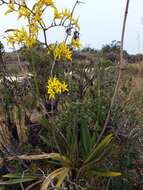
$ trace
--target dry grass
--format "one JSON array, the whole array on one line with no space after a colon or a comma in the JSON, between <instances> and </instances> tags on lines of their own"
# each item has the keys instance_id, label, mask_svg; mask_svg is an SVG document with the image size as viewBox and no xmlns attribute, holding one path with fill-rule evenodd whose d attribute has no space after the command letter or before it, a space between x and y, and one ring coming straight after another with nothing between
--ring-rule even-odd
<instances>
[{"instance_id":1,"label":"dry grass","mask_svg":"<svg viewBox=\"0 0 143 190\"><path fill-rule=\"evenodd\" d=\"M139 75L143 74L143 60L142 62L138 62L133 64L130 64L128 65L128 69L134 73L132 74L141 74Z\"/></svg>"},{"instance_id":2,"label":"dry grass","mask_svg":"<svg viewBox=\"0 0 143 190\"><path fill-rule=\"evenodd\" d=\"M126 74L130 79L131 77L131 82L132 83L128 84L128 88L130 88L130 92L128 96L128 104L127 109L131 109L130 108L134 110L134 116L133 114L134 120L138 121L133 123L134 126L131 126L135 128L138 127L143 127L143 119L142 121L143 115L143 109L142 105L143 101L143 62L139 62L141 63L129 64L128 67ZM125 82L127 81L122 81Z\"/></svg>"},{"instance_id":3,"label":"dry grass","mask_svg":"<svg viewBox=\"0 0 143 190\"><path fill-rule=\"evenodd\" d=\"M134 90L141 91L143 90L143 62L138 62L140 63L131 64L128 66L130 73L131 71L133 82L133 86Z\"/></svg>"}]
</instances>

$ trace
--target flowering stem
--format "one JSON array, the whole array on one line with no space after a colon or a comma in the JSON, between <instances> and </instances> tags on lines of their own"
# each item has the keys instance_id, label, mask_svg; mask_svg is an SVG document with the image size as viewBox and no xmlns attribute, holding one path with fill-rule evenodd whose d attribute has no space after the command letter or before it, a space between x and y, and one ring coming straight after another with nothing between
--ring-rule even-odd
<instances>
[{"instance_id":1,"label":"flowering stem","mask_svg":"<svg viewBox=\"0 0 143 190\"><path fill-rule=\"evenodd\" d=\"M80 3L79 0L77 0L74 5L71 13L71 18L73 15L77 5ZM65 40L65 45L68 39L69 35L69 34L67 34ZM71 26L72 22L71 19L68 27L70 28Z\"/></svg>"},{"instance_id":2,"label":"flowering stem","mask_svg":"<svg viewBox=\"0 0 143 190\"><path fill-rule=\"evenodd\" d=\"M122 32L121 36L121 40L120 55L120 63L118 77L115 88L114 93L111 100L110 106L108 111L107 116L105 120L103 128L100 134L98 139L97 140L97 144L98 144L102 137L108 125L110 119L111 113L112 108L113 108L116 96L118 92L119 87L122 74L123 58L123 53L124 41L125 33L127 18L128 13L129 5L130 0L127 0L126 5L124 17Z\"/></svg>"}]
</instances>

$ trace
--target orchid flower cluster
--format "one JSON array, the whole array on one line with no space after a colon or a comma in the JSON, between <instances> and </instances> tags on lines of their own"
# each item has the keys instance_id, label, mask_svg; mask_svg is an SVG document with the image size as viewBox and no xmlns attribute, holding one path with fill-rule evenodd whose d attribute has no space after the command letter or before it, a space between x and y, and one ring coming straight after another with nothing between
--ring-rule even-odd
<instances>
[{"instance_id":1,"label":"orchid flower cluster","mask_svg":"<svg viewBox=\"0 0 143 190\"><path fill-rule=\"evenodd\" d=\"M49 99L52 100L50 99L55 99L55 95L57 94L61 94L67 91L68 91L68 86L64 81L63 83L59 81L56 77L52 77L54 78L50 78L48 81L48 89Z\"/></svg>"},{"instance_id":2,"label":"orchid flower cluster","mask_svg":"<svg viewBox=\"0 0 143 190\"><path fill-rule=\"evenodd\" d=\"M80 48L80 44L79 37L75 36L74 33L79 33L80 27L78 23L78 19L73 16L76 5L80 2L77 0L72 10L64 9L60 11L57 7L55 2L52 0L34 0L33 4L27 0L0 0L0 5L6 5L7 7L5 14L6 15L16 12L18 20L23 19L27 22L26 26L16 29L7 29L6 34L7 42L14 47L17 45L24 45L30 48L36 43L40 36L42 31L44 41L43 43L47 49L47 54L51 54L54 55L54 61L59 61L63 58L68 61L72 61L72 49L76 48ZM68 91L67 85L64 83L66 90L62 90L61 84L59 80L51 75L52 76L48 79L47 86L47 90L49 99L55 99L55 94L61 94L62 91ZM65 30L65 39L59 43L53 44L49 44L47 39L47 32L52 29L56 27L60 27L62 26ZM50 8L52 11L52 17L51 24L47 24L45 17L46 13ZM58 85L61 90L57 92ZM56 84L56 89L55 86L55 81L59 81Z\"/></svg>"}]
</instances>

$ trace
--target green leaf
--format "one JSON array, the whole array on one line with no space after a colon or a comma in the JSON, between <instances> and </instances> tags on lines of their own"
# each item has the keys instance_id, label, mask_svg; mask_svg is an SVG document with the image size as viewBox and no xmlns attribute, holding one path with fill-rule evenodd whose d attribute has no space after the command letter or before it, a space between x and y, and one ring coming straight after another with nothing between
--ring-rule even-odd
<instances>
[{"instance_id":1,"label":"green leaf","mask_svg":"<svg viewBox=\"0 0 143 190\"><path fill-rule=\"evenodd\" d=\"M123 175L119 172L107 171L91 171L87 173L89 174L87 175L94 176L107 177L115 177Z\"/></svg>"},{"instance_id":2,"label":"green leaf","mask_svg":"<svg viewBox=\"0 0 143 190\"><path fill-rule=\"evenodd\" d=\"M88 122L87 118L84 118L82 122L82 125L80 129L81 139L81 144L84 148L84 150L87 156L87 154L88 154L90 150L91 140L90 134L88 126Z\"/></svg>"},{"instance_id":3,"label":"green leaf","mask_svg":"<svg viewBox=\"0 0 143 190\"><path fill-rule=\"evenodd\" d=\"M8 185L17 184L25 182L33 181L37 179L37 177L35 176L25 174L27 175L24 175L20 173L13 174L9 173L2 176L4 178L8 178L10 179L6 181L2 181L1 180L0 185Z\"/></svg>"},{"instance_id":4,"label":"green leaf","mask_svg":"<svg viewBox=\"0 0 143 190\"><path fill-rule=\"evenodd\" d=\"M40 120L40 124L44 127L47 128L49 126L49 122L47 118L43 118Z\"/></svg>"},{"instance_id":5,"label":"green leaf","mask_svg":"<svg viewBox=\"0 0 143 190\"><path fill-rule=\"evenodd\" d=\"M25 174L27 175L24 174L24 175L20 173L16 174L13 174L9 173L4 175L1 177L6 178L16 178L14 179L18 178L16 179L23 178L23 179L27 178L25 179L29 178L35 180L33 179L37 179L37 177L35 176L29 175Z\"/></svg>"},{"instance_id":6,"label":"green leaf","mask_svg":"<svg viewBox=\"0 0 143 190\"><path fill-rule=\"evenodd\" d=\"M60 148L61 153L64 154L69 154L70 148L69 144L68 144L67 140L64 136L64 135L61 131L57 131L55 135L56 137L57 142Z\"/></svg>"},{"instance_id":7,"label":"green leaf","mask_svg":"<svg viewBox=\"0 0 143 190\"><path fill-rule=\"evenodd\" d=\"M91 148L95 145L96 141L96 135L94 133L91 138Z\"/></svg>"},{"instance_id":8,"label":"green leaf","mask_svg":"<svg viewBox=\"0 0 143 190\"><path fill-rule=\"evenodd\" d=\"M58 176L58 181L56 187L60 188L64 180L68 175L70 168L64 168L59 177Z\"/></svg>"},{"instance_id":9,"label":"green leaf","mask_svg":"<svg viewBox=\"0 0 143 190\"><path fill-rule=\"evenodd\" d=\"M114 135L110 134L104 138L97 146L93 147L93 148L90 153L88 157L87 158L84 163L87 163L93 160L93 159L97 159L104 151L110 143L113 138L113 136Z\"/></svg>"},{"instance_id":10,"label":"green leaf","mask_svg":"<svg viewBox=\"0 0 143 190\"><path fill-rule=\"evenodd\" d=\"M47 190L50 184L54 179L58 179L57 186L58 187L60 187L63 182L65 178L68 174L69 170L69 168L68 168L62 167L64 168L60 168L56 170L49 174L42 184L41 189L39 190Z\"/></svg>"},{"instance_id":11,"label":"green leaf","mask_svg":"<svg viewBox=\"0 0 143 190\"><path fill-rule=\"evenodd\" d=\"M30 178L22 178L24 179L20 178L22 179L12 179L5 181L0 182L0 185L8 185L17 184L25 182L27 182L35 180L36 179Z\"/></svg>"}]
</instances>

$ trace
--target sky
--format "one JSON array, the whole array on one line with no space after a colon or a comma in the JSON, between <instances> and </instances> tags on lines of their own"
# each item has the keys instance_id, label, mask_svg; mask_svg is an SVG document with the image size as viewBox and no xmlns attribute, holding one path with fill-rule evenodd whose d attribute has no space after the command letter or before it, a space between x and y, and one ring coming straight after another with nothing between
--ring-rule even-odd
<instances>
[{"instance_id":1,"label":"sky","mask_svg":"<svg viewBox=\"0 0 143 190\"><path fill-rule=\"evenodd\" d=\"M80 39L83 47L89 47L97 49L100 49L103 45L111 43L111 41L115 40L120 41L121 37L122 26L126 0L82 0L85 4L80 4L77 8L75 12L75 16L79 17L79 21L81 28L80 35ZM125 41L124 49L133 54L138 53L143 53L143 26L142 22L143 14L142 10L143 8L143 0L130 0L129 12L128 17L126 30ZM10 16L4 16L5 9L0 7L0 32L2 35L4 31L9 28L14 28L23 26L25 22L19 23L16 18L12 13ZM71 8L74 4L75 0L55 0L56 4L61 8L66 8L64 7ZM64 35L63 31L56 30L49 34L50 41L56 41Z\"/></svg>"}]
</instances>

